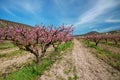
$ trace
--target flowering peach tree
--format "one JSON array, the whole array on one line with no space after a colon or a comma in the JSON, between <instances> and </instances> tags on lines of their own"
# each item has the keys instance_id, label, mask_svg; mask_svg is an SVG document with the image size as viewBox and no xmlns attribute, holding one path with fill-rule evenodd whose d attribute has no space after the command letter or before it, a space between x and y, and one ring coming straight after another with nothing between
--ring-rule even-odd
<instances>
[{"instance_id":1,"label":"flowering peach tree","mask_svg":"<svg viewBox=\"0 0 120 80\"><path fill-rule=\"evenodd\" d=\"M34 55L36 59L36 63L39 63L41 60L45 55L47 49L48 49L52 44L55 49L56 50L58 46L56 46L56 44L58 45L63 42L70 41L72 38L72 34L73 28L71 26L69 27L62 26L58 28L53 28L53 26L47 27L43 26L39 27L41 26L36 26L32 28L29 28L17 26L13 27L14 26L9 26L6 28L0 28L0 40L9 40L13 42L13 44L17 45L20 49L24 49L24 50L28 51ZM41 53L40 55L40 51L41 49Z\"/></svg>"}]
</instances>

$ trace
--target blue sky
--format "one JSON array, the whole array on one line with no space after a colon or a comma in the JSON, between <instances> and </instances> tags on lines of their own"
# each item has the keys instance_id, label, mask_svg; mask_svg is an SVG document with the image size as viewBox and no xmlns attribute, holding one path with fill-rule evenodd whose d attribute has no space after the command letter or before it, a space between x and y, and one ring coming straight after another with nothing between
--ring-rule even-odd
<instances>
[{"instance_id":1,"label":"blue sky","mask_svg":"<svg viewBox=\"0 0 120 80\"><path fill-rule=\"evenodd\" d=\"M53 24L55 26L59 26L63 24L68 25L74 25L74 34L83 34L91 31L95 31L104 32L114 30L120 30L120 0L0 0L0 18L3 19L9 20L26 24L33 26L37 24L39 25L42 24L49 25Z\"/></svg>"}]
</instances>

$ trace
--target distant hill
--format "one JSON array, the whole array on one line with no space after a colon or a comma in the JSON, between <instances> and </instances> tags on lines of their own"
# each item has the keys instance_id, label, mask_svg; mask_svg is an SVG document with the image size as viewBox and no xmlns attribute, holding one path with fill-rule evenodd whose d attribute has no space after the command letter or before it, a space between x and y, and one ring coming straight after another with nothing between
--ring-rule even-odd
<instances>
[{"instance_id":1,"label":"distant hill","mask_svg":"<svg viewBox=\"0 0 120 80\"><path fill-rule=\"evenodd\" d=\"M106 34L119 35L120 35L120 30L114 30L112 31L111 31L100 33L96 31L92 31L85 34L79 35L74 35L74 37L80 37L90 35L96 34L97 35L103 34L102 35Z\"/></svg>"},{"instance_id":2,"label":"distant hill","mask_svg":"<svg viewBox=\"0 0 120 80\"><path fill-rule=\"evenodd\" d=\"M5 27L9 25L10 26L23 26L28 27L32 27L32 26L24 24L11 21L0 19L0 27Z\"/></svg>"},{"instance_id":3,"label":"distant hill","mask_svg":"<svg viewBox=\"0 0 120 80\"><path fill-rule=\"evenodd\" d=\"M93 31L89 32L83 35L91 35L96 34L100 34L100 33L96 31Z\"/></svg>"},{"instance_id":4,"label":"distant hill","mask_svg":"<svg viewBox=\"0 0 120 80\"><path fill-rule=\"evenodd\" d=\"M73 36L76 37L83 36L95 34L100 34L100 33L96 31L92 31L84 34L76 35Z\"/></svg>"},{"instance_id":5,"label":"distant hill","mask_svg":"<svg viewBox=\"0 0 120 80\"><path fill-rule=\"evenodd\" d=\"M116 30L107 32L105 33L116 35L120 35L120 30Z\"/></svg>"}]
</instances>

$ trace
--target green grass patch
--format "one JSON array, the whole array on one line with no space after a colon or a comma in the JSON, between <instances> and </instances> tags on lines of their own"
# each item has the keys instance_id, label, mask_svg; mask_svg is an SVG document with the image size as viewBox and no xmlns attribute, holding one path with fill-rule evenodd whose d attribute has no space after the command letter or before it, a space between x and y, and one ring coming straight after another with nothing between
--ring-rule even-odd
<instances>
[{"instance_id":1,"label":"green grass patch","mask_svg":"<svg viewBox=\"0 0 120 80\"><path fill-rule=\"evenodd\" d=\"M111 46L120 48L120 44L117 44L117 45L111 42L106 42L108 43L104 42L99 42L106 45L110 45Z\"/></svg>"},{"instance_id":2,"label":"green grass patch","mask_svg":"<svg viewBox=\"0 0 120 80\"><path fill-rule=\"evenodd\" d=\"M72 44L71 40L70 42L66 42L65 44L61 44L58 48L59 51L64 51L65 50L72 45Z\"/></svg>"},{"instance_id":3,"label":"green grass patch","mask_svg":"<svg viewBox=\"0 0 120 80\"><path fill-rule=\"evenodd\" d=\"M89 45L87 41L81 41L88 46L88 47L96 49L98 53L95 53L97 57L98 57L103 60L107 63L109 64L120 71L120 55L113 53L111 51L104 49L103 49L98 46L96 46L90 42L89 41Z\"/></svg>"},{"instance_id":4,"label":"green grass patch","mask_svg":"<svg viewBox=\"0 0 120 80\"><path fill-rule=\"evenodd\" d=\"M4 77L6 78L2 80L35 80L37 76L42 74L44 70L45 71L48 67L49 66L54 63L53 62L53 61L50 60L46 58L44 59L43 59L40 65L33 64L28 66L24 67L21 69L17 71L12 73L6 77Z\"/></svg>"},{"instance_id":5,"label":"green grass patch","mask_svg":"<svg viewBox=\"0 0 120 80\"><path fill-rule=\"evenodd\" d=\"M26 51L23 50L18 50L8 53L4 54L0 54L0 58L7 57L16 56L14 55L22 54Z\"/></svg>"},{"instance_id":6,"label":"green grass patch","mask_svg":"<svg viewBox=\"0 0 120 80\"><path fill-rule=\"evenodd\" d=\"M75 65L73 68L73 75L74 73L73 77L68 77L68 80L78 80L79 78L78 74L77 76L77 71Z\"/></svg>"},{"instance_id":7,"label":"green grass patch","mask_svg":"<svg viewBox=\"0 0 120 80\"><path fill-rule=\"evenodd\" d=\"M0 50L11 48L16 46L9 41L4 41L4 42L0 44Z\"/></svg>"},{"instance_id":8,"label":"green grass patch","mask_svg":"<svg viewBox=\"0 0 120 80\"><path fill-rule=\"evenodd\" d=\"M40 64L38 65L37 65L34 63L33 63L30 65L24 67L17 71L13 72L5 77L3 77L5 78L1 80L34 80L41 75L42 75L42 74L46 69L50 69L49 68L55 61L56 60L52 60L56 58L56 59L60 56L60 52L61 50L65 50L69 47L71 47L69 46L73 43L69 42L61 45L60 45L58 49L60 50L58 52L54 52L50 53L47 57L43 58Z\"/></svg>"}]
</instances>

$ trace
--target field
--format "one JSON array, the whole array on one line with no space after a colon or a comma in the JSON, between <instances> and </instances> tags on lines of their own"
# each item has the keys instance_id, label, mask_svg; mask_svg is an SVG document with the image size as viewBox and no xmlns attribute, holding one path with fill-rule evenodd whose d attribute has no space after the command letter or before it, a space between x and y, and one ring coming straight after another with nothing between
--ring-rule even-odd
<instances>
[{"instance_id":1,"label":"field","mask_svg":"<svg viewBox=\"0 0 120 80\"><path fill-rule=\"evenodd\" d=\"M10 42L8 41L4 41L0 46L1 50L0 55L0 60L1 64L0 65L3 65L0 67L0 71L1 75L0 73L1 78L0 79L3 80L14 80L12 79L19 80L33 80L35 79L43 73L43 71L44 71L50 68L51 65L58 59L58 60L62 58L63 53L66 53L63 51L67 51L65 50L73 44L70 42L63 45L60 45L59 47L59 51L57 52L55 52L51 49L48 50L47 53L53 53L49 55L44 58L40 64L36 66L36 64L34 64L34 60L33 62L34 56L30 54L28 54L28 52L21 50L15 46ZM24 76L25 77L20 77L20 76ZM59 53L63 52L62 53L62 54Z\"/></svg>"},{"instance_id":2,"label":"field","mask_svg":"<svg viewBox=\"0 0 120 80\"><path fill-rule=\"evenodd\" d=\"M98 45L97 47L93 41L92 43L92 41L88 43L88 41L81 41L87 46L85 47L90 48L92 53L96 55L96 56L104 61L108 64L120 71L120 44L116 44L118 45L114 44L114 42L110 41L106 43L105 41L101 41Z\"/></svg>"},{"instance_id":3,"label":"field","mask_svg":"<svg viewBox=\"0 0 120 80\"><path fill-rule=\"evenodd\" d=\"M107 33L103 33L94 35L93 33L85 35L79 36L71 36L71 32L74 30L70 27L67 28L63 26L59 28L55 28L55 29L51 27L49 28L45 28L44 26L40 27L33 27L27 26L27 28L25 27L6 27L0 28L1 31L0 34L0 80L120 80L120 38L119 33L115 34L117 32L108 33L111 35L103 35ZM4 26L8 25L5 21ZM14 23L13 25L19 25L15 23ZM11 21L7 23L11 24ZM3 24L0 25L3 26Z\"/></svg>"},{"instance_id":4,"label":"field","mask_svg":"<svg viewBox=\"0 0 120 80\"><path fill-rule=\"evenodd\" d=\"M47 52L48 53L52 53L44 58L41 63L41 64L36 66L34 63L34 56L23 50L21 50L10 42L11 41L5 41L1 44L0 45L0 65L2 65L0 68L0 72L1 80L14 80L12 79L19 80L45 80L43 79L48 80L80 80L80 78L90 79L88 78L94 79L98 79L99 77L103 80L118 80L120 79L119 74L120 76L120 49L119 44L117 45L115 45L111 42L106 43L103 41L98 44L96 47L94 42L88 42L84 40L75 40L77 39L73 40L73 45L71 42L60 46L59 48L59 52L55 53L51 47ZM54 58L53 56L54 54Z\"/></svg>"}]
</instances>

